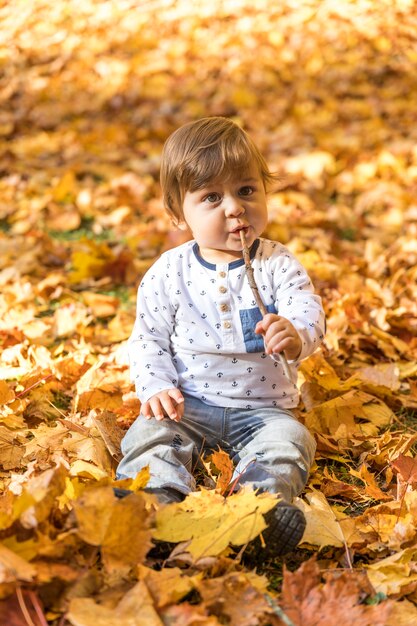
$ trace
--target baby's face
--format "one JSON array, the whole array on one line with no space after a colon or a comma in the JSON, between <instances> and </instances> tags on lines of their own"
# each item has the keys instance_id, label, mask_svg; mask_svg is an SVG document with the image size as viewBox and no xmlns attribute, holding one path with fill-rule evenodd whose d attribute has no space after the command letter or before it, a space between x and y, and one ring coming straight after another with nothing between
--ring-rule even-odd
<instances>
[{"instance_id":1,"label":"baby's face","mask_svg":"<svg viewBox=\"0 0 417 626\"><path fill-rule=\"evenodd\" d=\"M205 260L212 263L227 263L242 257L242 245L240 235L240 230L244 229L247 243L249 247L263 231L267 224L267 209L266 196L263 181L256 165L252 164L245 173L236 178L232 177L226 181L214 181L202 189L184 194L183 211L185 222L191 231L200 248L200 253Z\"/></svg>"}]
</instances>

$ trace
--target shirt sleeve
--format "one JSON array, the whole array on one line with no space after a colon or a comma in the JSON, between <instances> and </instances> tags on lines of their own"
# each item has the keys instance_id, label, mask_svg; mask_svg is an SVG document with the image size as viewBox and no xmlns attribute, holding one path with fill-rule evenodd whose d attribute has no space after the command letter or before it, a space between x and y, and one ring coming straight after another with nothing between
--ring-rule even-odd
<instances>
[{"instance_id":1,"label":"shirt sleeve","mask_svg":"<svg viewBox=\"0 0 417 626\"><path fill-rule=\"evenodd\" d=\"M175 320L175 310L168 295L169 287L168 262L162 256L150 269L145 275L138 289L136 320L128 344L131 378L135 385L137 396L143 404L153 395L161 391L178 385L178 378L176 369L172 360L171 347L171 341Z\"/></svg>"},{"instance_id":2,"label":"shirt sleeve","mask_svg":"<svg viewBox=\"0 0 417 626\"><path fill-rule=\"evenodd\" d=\"M279 315L287 319L293 324L300 336L302 343L302 348L299 357L292 363L297 363L311 355L321 345L325 332L325 319L321 299L315 292L311 280L302 264L286 249L274 271L276 282L276 307Z\"/></svg>"}]
</instances>

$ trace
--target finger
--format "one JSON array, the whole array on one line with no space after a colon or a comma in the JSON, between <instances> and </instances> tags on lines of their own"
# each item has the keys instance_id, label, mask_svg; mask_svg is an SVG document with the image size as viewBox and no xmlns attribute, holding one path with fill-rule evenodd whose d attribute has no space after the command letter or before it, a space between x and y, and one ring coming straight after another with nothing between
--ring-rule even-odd
<instances>
[{"instance_id":1,"label":"finger","mask_svg":"<svg viewBox=\"0 0 417 626\"><path fill-rule=\"evenodd\" d=\"M177 418L177 414L176 405L175 401L171 398L169 394L167 392L167 394L161 397L161 404L163 409L167 416L174 420Z\"/></svg>"},{"instance_id":2,"label":"finger","mask_svg":"<svg viewBox=\"0 0 417 626\"><path fill-rule=\"evenodd\" d=\"M141 414L144 418L148 420L152 418L152 415L149 403L150 402L146 402L141 405Z\"/></svg>"},{"instance_id":3,"label":"finger","mask_svg":"<svg viewBox=\"0 0 417 626\"><path fill-rule=\"evenodd\" d=\"M293 339L288 337L273 343L269 346L268 347L268 353L280 353L292 347Z\"/></svg>"},{"instance_id":4,"label":"finger","mask_svg":"<svg viewBox=\"0 0 417 626\"><path fill-rule=\"evenodd\" d=\"M153 396L149 401L151 409L153 415L157 421L160 421L164 419L164 416L159 397L157 396Z\"/></svg>"},{"instance_id":5,"label":"finger","mask_svg":"<svg viewBox=\"0 0 417 626\"><path fill-rule=\"evenodd\" d=\"M268 338L265 338L266 349L267 353L271 354L271 353L284 350L286 348L288 348L295 339L293 335L289 334L287 330L285 330L274 334Z\"/></svg>"},{"instance_id":6,"label":"finger","mask_svg":"<svg viewBox=\"0 0 417 626\"><path fill-rule=\"evenodd\" d=\"M177 417L175 421L179 422L182 418L184 413L184 402L182 402L178 404L176 408L177 413Z\"/></svg>"},{"instance_id":7,"label":"finger","mask_svg":"<svg viewBox=\"0 0 417 626\"><path fill-rule=\"evenodd\" d=\"M168 395L178 404L182 403L184 402L184 398L180 390L176 388L174 388L168 390Z\"/></svg>"},{"instance_id":8,"label":"finger","mask_svg":"<svg viewBox=\"0 0 417 626\"><path fill-rule=\"evenodd\" d=\"M284 326L283 327L280 323L276 323L271 326L266 332L264 336L266 344L270 344L272 342L276 342L277 340L281 340L287 337L294 337L294 333L288 327Z\"/></svg>"},{"instance_id":9,"label":"finger","mask_svg":"<svg viewBox=\"0 0 417 626\"><path fill-rule=\"evenodd\" d=\"M259 321L255 327L255 333L267 333L271 328L275 328L281 329L285 328L287 321L286 319L275 314L266 314L263 319Z\"/></svg>"},{"instance_id":10,"label":"finger","mask_svg":"<svg viewBox=\"0 0 417 626\"><path fill-rule=\"evenodd\" d=\"M183 414L184 406L184 398L182 394L178 388L172 388L174 389L169 389L167 393L172 400L173 409L168 413L169 417L175 421L180 421Z\"/></svg>"}]
</instances>

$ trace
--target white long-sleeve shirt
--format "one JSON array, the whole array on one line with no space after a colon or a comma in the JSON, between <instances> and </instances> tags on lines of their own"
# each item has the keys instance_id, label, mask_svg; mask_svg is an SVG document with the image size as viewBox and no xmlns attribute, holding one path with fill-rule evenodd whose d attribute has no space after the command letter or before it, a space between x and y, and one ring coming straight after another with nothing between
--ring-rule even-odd
<instances>
[{"instance_id":1,"label":"white long-sleeve shirt","mask_svg":"<svg viewBox=\"0 0 417 626\"><path fill-rule=\"evenodd\" d=\"M290 408L297 405L299 395L296 385L288 381L279 362L265 354L262 336L254 333L255 324L262 318L249 285L243 259L223 264L212 264L202 259L196 241L190 241L162 254L145 275L138 289L137 317L129 343L131 375L142 403L160 391L175 387L211 405L240 408L275 407ZM290 363L295 380L297 364L316 350L320 344L324 333L324 316L320 297L316 294L305 270L284 245L261 238L250 247L254 277L261 296L269 312L275 312L291 321L301 337L302 349L297 361Z\"/></svg>"}]
</instances>

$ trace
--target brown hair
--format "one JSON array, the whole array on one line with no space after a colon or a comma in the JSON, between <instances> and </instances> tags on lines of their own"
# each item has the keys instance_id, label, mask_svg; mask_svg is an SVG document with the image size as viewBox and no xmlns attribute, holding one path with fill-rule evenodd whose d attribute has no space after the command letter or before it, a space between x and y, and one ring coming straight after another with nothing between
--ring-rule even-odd
<instances>
[{"instance_id":1,"label":"brown hair","mask_svg":"<svg viewBox=\"0 0 417 626\"><path fill-rule=\"evenodd\" d=\"M247 170L253 160L259 169L265 188L277 178L269 169L265 160L247 133L231 120L223 117L207 117L181 126L171 134L164 145L161 163L160 178L165 209L177 225L183 218L182 206L185 193L205 187L211 180L226 180L232 175L239 175Z\"/></svg>"}]
</instances>

